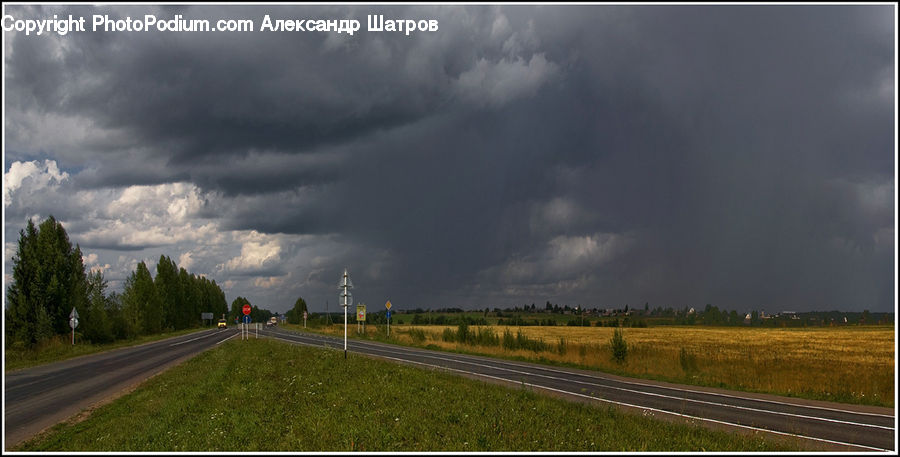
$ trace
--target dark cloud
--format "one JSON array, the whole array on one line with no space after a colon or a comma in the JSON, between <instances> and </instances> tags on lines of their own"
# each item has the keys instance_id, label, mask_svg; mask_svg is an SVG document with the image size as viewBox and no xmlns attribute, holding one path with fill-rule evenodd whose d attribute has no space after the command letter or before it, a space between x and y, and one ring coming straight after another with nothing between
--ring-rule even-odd
<instances>
[{"instance_id":1,"label":"dark cloud","mask_svg":"<svg viewBox=\"0 0 900 457\"><path fill-rule=\"evenodd\" d=\"M485 306L551 301L596 304L645 303L680 306L712 303L734 309L893 309L894 278L894 9L887 6L741 6L379 7L375 6L165 7L160 12L213 19L228 17L352 17L364 22L366 13L441 20L439 33L408 36L362 31L354 37L317 33L190 34L74 34L59 40L7 34L7 114L15 121L7 161L52 157L73 170L73 185L91 189L172 182L190 183L213 196L194 216L221 221L221 229L327 238L347 249L335 254L333 245L309 258L285 245L297 259L252 274L281 277L293 268L307 271L310 301L318 304L335 294L332 286L345 263L353 265L369 299L429 306ZM59 139L36 151L29 116L66 117L72 130L89 124L93 133L67 145ZM116 7L115 14L143 14L151 7Z\"/></svg>"}]
</instances>

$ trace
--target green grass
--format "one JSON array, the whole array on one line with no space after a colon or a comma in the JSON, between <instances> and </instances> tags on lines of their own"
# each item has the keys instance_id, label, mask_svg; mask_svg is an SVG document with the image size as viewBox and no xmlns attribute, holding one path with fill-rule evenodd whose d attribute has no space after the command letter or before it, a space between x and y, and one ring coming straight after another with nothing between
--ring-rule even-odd
<instances>
[{"instance_id":1,"label":"green grass","mask_svg":"<svg viewBox=\"0 0 900 457\"><path fill-rule=\"evenodd\" d=\"M121 340L106 344L89 344L79 343L76 339L76 344L72 345L69 337L58 336L36 349L26 350L6 349L4 354L5 362L4 372L65 360L71 358L154 341L209 329L214 327L207 328L196 328L143 336L129 340Z\"/></svg>"},{"instance_id":2,"label":"green grass","mask_svg":"<svg viewBox=\"0 0 900 457\"><path fill-rule=\"evenodd\" d=\"M17 451L468 451L677 451L720 450L753 451L796 450L755 436L745 436L623 413L609 406L578 403L545 396L523 388L510 388L453 375L351 354L346 361L341 351L291 345L270 339L232 340L149 380L137 390L97 410L82 422L61 424L18 447Z\"/></svg>"}]
</instances>

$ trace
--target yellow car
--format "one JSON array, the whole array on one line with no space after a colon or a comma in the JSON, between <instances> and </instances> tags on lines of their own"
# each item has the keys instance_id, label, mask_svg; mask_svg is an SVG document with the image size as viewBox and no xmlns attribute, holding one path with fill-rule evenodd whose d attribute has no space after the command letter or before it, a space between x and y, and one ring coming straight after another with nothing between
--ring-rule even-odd
<instances>
[{"instance_id":1,"label":"yellow car","mask_svg":"<svg viewBox=\"0 0 900 457\"><path fill-rule=\"evenodd\" d=\"M218 328L227 328L227 323L225 319L220 319L218 322Z\"/></svg>"}]
</instances>

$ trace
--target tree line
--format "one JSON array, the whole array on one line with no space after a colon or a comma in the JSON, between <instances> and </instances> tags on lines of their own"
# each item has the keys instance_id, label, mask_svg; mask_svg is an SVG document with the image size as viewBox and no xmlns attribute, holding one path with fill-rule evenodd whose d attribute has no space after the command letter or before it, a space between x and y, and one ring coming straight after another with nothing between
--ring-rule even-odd
<instances>
[{"instance_id":1,"label":"tree line","mask_svg":"<svg viewBox=\"0 0 900 457\"><path fill-rule=\"evenodd\" d=\"M201 312L212 312L217 318L228 311L224 293L215 281L188 272L165 255L160 256L156 277L152 276L143 260L126 279L123 293L107 292L107 282L101 271L85 271L80 248L77 244L73 247L63 226L51 215L37 226L31 220L19 234L17 250L13 260L13 278L7 290L6 327L7 347L33 348L57 336L70 334L69 314L74 307L79 313L79 325L76 330L82 339L92 343L105 343L137 336L201 326Z\"/></svg>"}]
</instances>

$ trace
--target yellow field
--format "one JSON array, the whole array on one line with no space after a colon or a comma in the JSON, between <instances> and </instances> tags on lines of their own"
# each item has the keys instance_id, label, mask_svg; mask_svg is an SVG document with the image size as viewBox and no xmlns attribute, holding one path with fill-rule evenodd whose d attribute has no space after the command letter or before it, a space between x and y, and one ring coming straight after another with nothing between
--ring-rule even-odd
<instances>
[{"instance_id":1,"label":"yellow field","mask_svg":"<svg viewBox=\"0 0 900 457\"><path fill-rule=\"evenodd\" d=\"M537 361L542 359L579 365L630 376L653 378L678 382L845 402L894 406L894 326L874 326L823 328L783 328L779 329L669 326L622 329L628 348L626 364L619 365L613 361L609 342L615 329L607 327L523 327L487 326L500 336L508 329L515 335L518 330L529 338L540 339L552 345L553 350L538 352L526 350L509 351L500 346L475 346L443 341L441 336L446 326L392 326L391 339L408 344L414 344L408 333L410 329L422 329L428 338L416 345L432 344L447 349L503 356L516 356ZM366 332L373 336L379 332L383 338L384 328L369 325ZM342 326L334 326L330 332L343 334ZM558 350L560 338L565 340L565 352ZM470 326L471 331L486 327ZM350 335L356 334L351 326Z\"/></svg>"}]
</instances>

